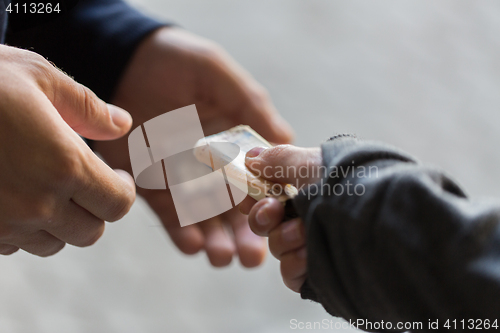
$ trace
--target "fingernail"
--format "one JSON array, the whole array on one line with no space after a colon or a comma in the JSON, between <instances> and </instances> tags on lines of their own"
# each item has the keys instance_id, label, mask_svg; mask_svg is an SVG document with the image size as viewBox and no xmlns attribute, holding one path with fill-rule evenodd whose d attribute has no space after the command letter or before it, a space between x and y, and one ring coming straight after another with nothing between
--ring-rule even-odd
<instances>
[{"instance_id":1,"label":"fingernail","mask_svg":"<svg viewBox=\"0 0 500 333\"><path fill-rule=\"evenodd\" d=\"M301 237L300 231L298 223L289 223L284 226L282 230L282 237L285 242L294 242L300 239Z\"/></svg>"},{"instance_id":2,"label":"fingernail","mask_svg":"<svg viewBox=\"0 0 500 333\"><path fill-rule=\"evenodd\" d=\"M263 206L262 206L256 215L256 222L261 226L265 226L269 224L270 222L269 216L267 215L266 210L268 208L268 204L267 204Z\"/></svg>"},{"instance_id":3,"label":"fingernail","mask_svg":"<svg viewBox=\"0 0 500 333\"><path fill-rule=\"evenodd\" d=\"M263 153L261 152L267 149L264 147L256 147L254 148L253 148L249 151L246 154L246 158L254 158Z\"/></svg>"},{"instance_id":4,"label":"fingernail","mask_svg":"<svg viewBox=\"0 0 500 333\"><path fill-rule=\"evenodd\" d=\"M108 104L108 109L110 113L111 118L113 122L117 127L122 128L130 127L132 123L132 118L130 114L126 111L114 105L110 104Z\"/></svg>"}]
</instances>

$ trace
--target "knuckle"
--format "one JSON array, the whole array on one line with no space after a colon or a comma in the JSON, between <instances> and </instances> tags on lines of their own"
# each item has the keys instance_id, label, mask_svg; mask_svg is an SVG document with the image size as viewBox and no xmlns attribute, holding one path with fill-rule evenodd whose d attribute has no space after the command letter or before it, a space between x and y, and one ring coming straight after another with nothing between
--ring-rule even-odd
<instances>
[{"instance_id":1,"label":"knuckle","mask_svg":"<svg viewBox=\"0 0 500 333\"><path fill-rule=\"evenodd\" d=\"M42 90L48 94L54 90L55 77L58 73L54 65L46 59L41 55L37 53L29 51L25 51L27 52L27 59L30 65L29 67L29 71L37 84Z\"/></svg>"},{"instance_id":2,"label":"knuckle","mask_svg":"<svg viewBox=\"0 0 500 333\"><path fill-rule=\"evenodd\" d=\"M298 281L290 278L287 278L283 277L283 281L286 287L295 292L300 293L300 289L301 285L299 285Z\"/></svg>"},{"instance_id":3,"label":"knuckle","mask_svg":"<svg viewBox=\"0 0 500 333\"><path fill-rule=\"evenodd\" d=\"M10 255L18 251L19 249L18 247L11 245L2 244L1 246L0 244L0 254L3 255Z\"/></svg>"},{"instance_id":4,"label":"knuckle","mask_svg":"<svg viewBox=\"0 0 500 333\"><path fill-rule=\"evenodd\" d=\"M291 261L285 257L281 259L280 267L280 271L284 281L286 281L285 282L291 278L291 273L292 269L291 265Z\"/></svg>"},{"instance_id":5,"label":"knuckle","mask_svg":"<svg viewBox=\"0 0 500 333\"><path fill-rule=\"evenodd\" d=\"M78 95L80 97L81 109L82 115L81 113L81 118L85 124L91 126L97 124L99 121L100 101L94 93L89 89L83 85L77 84L77 88L75 88L79 90ZM74 128L76 130L78 129L76 125Z\"/></svg>"},{"instance_id":6,"label":"knuckle","mask_svg":"<svg viewBox=\"0 0 500 333\"><path fill-rule=\"evenodd\" d=\"M26 210L27 214L26 215L27 219L31 220L40 221L47 221L52 220L56 204L54 199L51 194L46 193L44 196L36 200L34 200L27 206Z\"/></svg>"},{"instance_id":7,"label":"knuckle","mask_svg":"<svg viewBox=\"0 0 500 333\"><path fill-rule=\"evenodd\" d=\"M58 186L70 182L78 177L82 172L82 166L81 162L82 158L78 152L73 149L68 149L62 148L53 154L52 163L47 168L45 174L48 180Z\"/></svg>"},{"instance_id":8,"label":"knuckle","mask_svg":"<svg viewBox=\"0 0 500 333\"><path fill-rule=\"evenodd\" d=\"M43 221L47 221L51 219L53 215L53 210L49 202L41 202L33 211L33 217L39 220Z\"/></svg>"},{"instance_id":9,"label":"knuckle","mask_svg":"<svg viewBox=\"0 0 500 333\"><path fill-rule=\"evenodd\" d=\"M25 56L33 63L36 64L42 64L40 65L46 64L50 64L43 56L38 53L32 51L26 50L22 50L22 52L25 52Z\"/></svg>"},{"instance_id":10,"label":"knuckle","mask_svg":"<svg viewBox=\"0 0 500 333\"><path fill-rule=\"evenodd\" d=\"M37 53L32 51L19 49L20 52L22 52L22 57L24 60L24 62L28 62L32 65L38 68L50 67L50 62L47 60L41 55Z\"/></svg>"},{"instance_id":11,"label":"knuckle","mask_svg":"<svg viewBox=\"0 0 500 333\"><path fill-rule=\"evenodd\" d=\"M282 228L279 227L274 229L269 233L269 249L272 255L279 260L280 260L284 253L288 250L287 247L287 242L283 239L282 234Z\"/></svg>"},{"instance_id":12,"label":"knuckle","mask_svg":"<svg viewBox=\"0 0 500 333\"><path fill-rule=\"evenodd\" d=\"M262 154L263 156L262 157L267 159L271 161L281 161L289 157L291 151L293 146L289 144L282 144L284 145L279 145L269 149L264 150Z\"/></svg>"},{"instance_id":13,"label":"knuckle","mask_svg":"<svg viewBox=\"0 0 500 333\"><path fill-rule=\"evenodd\" d=\"M51 244L47 246L35 255L42 257L48 257L53 255L59 252L65 247L66 243L61 241L53 241L55 242L51 242Z\"/></svg>"},{"instance_id":14,"label":"knuckle","mask_svg":"<svg viewBox=\"0 0 500 333\"><path fill-rule=\"evenodd\" d=\"M96 232L90 233L84 237L76 244L75 245L79 247L87 247L93 245L100 239L104 232L104 221L102 221L100 226Z\"/></svg>"},{"instance_id":15,"label":"knuckle","mask_svg":"<svg viewBox=\"0 0 500 333\"><path fill-rule=\"evenodd\" d=\"M3 223L0 226L0 240L5 241L9 241L13 239L15 237L16 233L16 232L13 226Z\"/></svg>"},{"instance_id":16,"label":"knuckle","mask_svg":"<svg viewBox=\"0 0 500 333\"><path fill-rule=\"evenodd\" d=\"M270 237L269 242L269 249L271 253L275 258L279 260L281 256L281 251L278 242L277 243L276 239L271 239Z\"/></svg>"},{"instance_id":17,"label":"knuckle","mask_svg":"<svg viewBox=\"0 0 500 333\"><path fill-rule=\"evenodd\" d=\"M120 219L126 214L127 214L135 200L135 196L132 192L128 191L128 192L122 194L118 197L116 199L110 206L108 212L109 217L107 221L112 222L116 221Z\"/></svg>"}]
</instances>

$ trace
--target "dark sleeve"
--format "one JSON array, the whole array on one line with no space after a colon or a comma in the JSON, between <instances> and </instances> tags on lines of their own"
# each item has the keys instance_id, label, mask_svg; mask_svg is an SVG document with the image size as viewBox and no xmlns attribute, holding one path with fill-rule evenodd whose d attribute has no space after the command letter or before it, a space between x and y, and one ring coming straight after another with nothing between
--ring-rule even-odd
<instances>
[{"instance_id":1,"label":"dark sleeve","mask_svg":"<svg viewBox=\"0 0 500 333\"><path fill-rule=\"evenodd\" d=\"M465 329L459 324L457 331L467 330L468 319L487 319L494 320L500 316L500 205L496 203L470 200L455 182L440 171L422 165L406 154L382 144L360 141L354 138L340 137L324 144L322 148L324 162L330 174L320 185L301 192L294 203L306 226L308 258L308 277L301 290L302 297L320 302L330 314L353 321L390 322L394 331L407 331L394 328L397 323L422 322L422 329L409 329L413 331L430 331L427 324L438 319L441 329L448 319L466 320ZM369 330L365 325L359 328Z\"/></svg>"},{"instance_id":2,"label":"dark sleeve","mask_svg":"<svg viewBox=\"0 0 500 333\"><path fill-rule=\"evenodd\" d=\"M9 26L5 42L11 45L30 49L43 55L79 82L91 88L98 96L107 101L111 98L118 81L133 52L143 38L149 33L165 24L156 21L140 13L121 0L81 0L68 13L49 22L27 29L15 29L11 27L26 26L15 19L23 19L12 14L9 18Z\"/></svg>"}]
</instances>

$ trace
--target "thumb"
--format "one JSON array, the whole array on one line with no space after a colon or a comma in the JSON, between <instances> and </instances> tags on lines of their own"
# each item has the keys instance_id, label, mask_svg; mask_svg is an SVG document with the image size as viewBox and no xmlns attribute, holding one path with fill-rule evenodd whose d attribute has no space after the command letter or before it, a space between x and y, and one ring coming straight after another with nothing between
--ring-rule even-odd
<instances>
[{"instance_id":1,"label":"thumb","mask_svg":"<svg viewBox=\"0 0 500 333\"><path fill-rule=\"evenodd\" d=\"M317 181L324 175L320 174L322 162L321 151L319 148L303 148L290 145L281 145L270 148L256 147L246 153L246 164L249 169L258 176L274 182L299 184L300 185Z\"/></svg>"},{"instance_id":2,"label":"thumb","mask_svg":"<svg viewBox=\"0 0 500 333\"><path fill-rule=\"evenodd\" d=\"M72 79L54 68L57 73L54 78L50 93L45 93L66 123L76 132L86 138L97 140L110 140L118 138L126 134L130 129L132 125L132 118L128 112L114 105L107 104L88 88L76 82Z\"/></svg>"}]
</instances>

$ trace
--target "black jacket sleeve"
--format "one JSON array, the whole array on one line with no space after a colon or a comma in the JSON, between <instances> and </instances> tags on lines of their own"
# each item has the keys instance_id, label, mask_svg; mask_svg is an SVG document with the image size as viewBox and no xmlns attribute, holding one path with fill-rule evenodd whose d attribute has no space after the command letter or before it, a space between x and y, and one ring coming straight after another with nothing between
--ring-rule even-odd
<instances>
[{"instance_id":1,"label":"black jacket sleeve","mask_svg":"<svg viewBox=\"0 0 500 333\"><path fill-rule=\"evenodd\" d=\"M92 89L98 96L107 101L112 97L114 90L123 71L135 49L143 38L149 33L165 24L156 21L140 13L121 0L81 0L68 13L49 22L26 29L16 29L12 27L27 26L16 21L24 18L12 14L9 18L9 25L6 37L6 44L30 49L43 55L81 83Z\"/></svg>"},{"instance_id":2,"label":"black jacket sleeve","mask_svg":"<svg viewBox=\"0 0 500 333\"><path fill-rule=\"evenodd\" d=\"M351 321L390 322L382 331L407 331L403 327L397 328L398 323L422 322L422 327L414 326L413 331L437 331L429 329L428 324L437 320L441 329L447 323L452 325L446 331L466 331L471 328L470 319L488 319L493 323L500 315L500 204L469 199L454 181L438 170L423 166L411 157L395 149L379 143L365 142L349 137L340 137L323 144L323 160L330 174L320 184L300 193L294 203L306 226L308 257L308 277L301 290L302 297L320 302L329 313ZM368 326L360 325L361 329L371 330ZM453 320L459 322L454 327Z\"/></svg>"}]
</instances>

